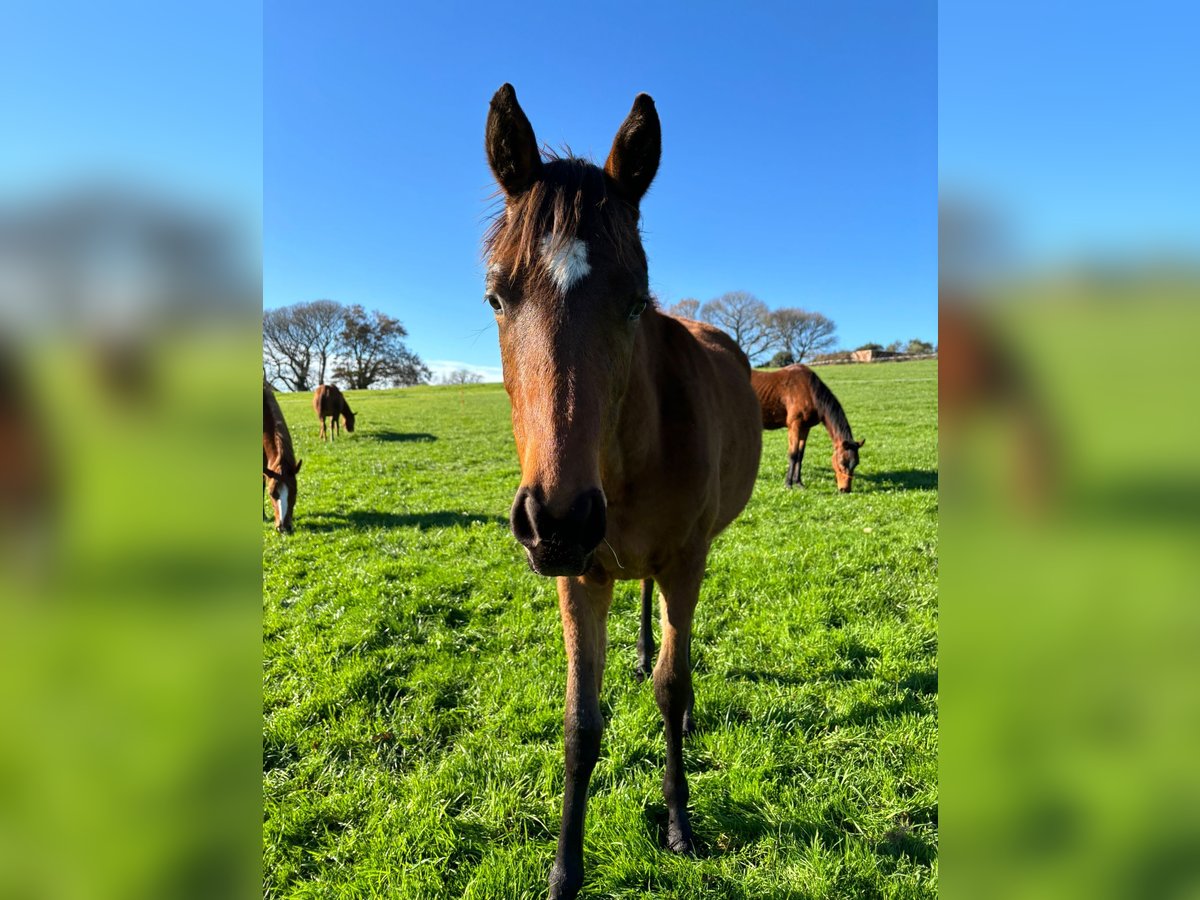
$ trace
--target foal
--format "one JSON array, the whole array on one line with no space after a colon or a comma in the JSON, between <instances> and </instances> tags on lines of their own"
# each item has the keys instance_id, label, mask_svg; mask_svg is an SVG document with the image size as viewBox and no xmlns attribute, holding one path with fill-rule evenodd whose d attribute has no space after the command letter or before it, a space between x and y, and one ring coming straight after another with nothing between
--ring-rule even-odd
<instances>
[{"instance_id":1,"label":"foal","mask_svg":"<svg viewBox=\"0 0 1200 900\"><path fill-rule=\"evenodd\" d=\"M833 443L832 462L838 489L842 493L850 493L854 471L859 461L858 451L865 443L865 439L855 442L842 406L824 383L806 366L796 364L772 372L752 371L751 382L758 397L762 412L762 427L766 429L789 428L789 462L786 485L803 487L801 480L801 467L807 435L814 425L823 421Z\"/></svg>"},{"instance_id":2,"label":"foal","mask_svg":"<svg viewBox=\"0 0 1200 900\"><path fill-rule=\"evenodd\" d=\"M335 436L339 430L339 418L344 421L347 433L353 433L355 425L355 414L350 408L343 394L334 384L323 384L318 386L314 393L313 404L314 409L321 423L319 433L320 439L325 440L327 436L326 419L332 416L332 427Z\"/></svg>"},{"instance_id":3,"label":"foal","mask_svg":"<svg viewBox=\"0 0 1200 900\"><path fill-rule=\"evenodd\" d=\"M639 204L657 171L662 144L659 120L651 97L640 93L618 133L603 169L578 158L541 158L535 136L510 84L503 85L491 101L486 133L487 156L506 203L486 236L486 298L495 314L522 480L511 509L511 529L536 573L556 577L568 667L564 723L566 776L561 830L549 887L551 898L575 898L583 881L583 826L589 779L599 755L603 724L599 701L606 651L606 622L616 579L655 579L661 587L662 650L653 673L655 697L664 721L667 765L662 786L669 813L668 845L676 853L693 850L682 754L684 719L692 699L689 644L693 616L711 542L742 510L752 491L761 451L761 428L746 357L729 337L711 326L666 317L652 304L639 228Z\"/></svg>"},{"instance_id":4,"label":"foal","mask_svg":"<svg viewBox=\"0 0 1200 900\"><path fill-rule=\"evenodd\" d=\"M297 476L303 461L295 459L290 433L272 389L263 381L263 469L265 489L271 497L276 530L281 533L291 533L293 529L293 517L297 496Z\"/></svg>"}]
</instances>

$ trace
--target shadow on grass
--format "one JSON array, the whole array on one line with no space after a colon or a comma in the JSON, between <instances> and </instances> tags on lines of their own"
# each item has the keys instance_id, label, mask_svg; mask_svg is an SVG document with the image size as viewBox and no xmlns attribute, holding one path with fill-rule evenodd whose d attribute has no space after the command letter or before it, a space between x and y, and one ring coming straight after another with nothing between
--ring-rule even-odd
<instances>
[{"instance_id":1,"label":"shadow on grass","mask_svg":"<svg viewBox=\"0 0 1200 900\"><path fill-rule=\"evenodd\" d=\"M393 431L377 431L363 434L365 438L382 442L420 442L424 443L436 441L438 439L435 435L428 433L405 433Z\"/></svg>"},{"instance_id":2,"label":"shadow on grass","mask_svg":"<svg viewBox=\"0 0 1200 900\"><path fill-rule=\"evenodd\" d=\"M862 471L855 476L857 480L861 480L881 489L918 490L936 490L938 486L939 475L937 470L917 469L907 469L905 470L875 471Z\"/></svg>"},{"instance_id":3,"label":"shadow on grass","mask_svg":"<svg viewBox=\"0 0 1200 900\"><path fill-rule=\"evenodd\" d=\"M365 510L357 510L347 513L319 513L297 524L297 530L325 533L347 529L355 530L415 528L422 531L437 528L469 527L476 523L491 525L508 525L508 518L482 513L443 511L420 513L395 513Z\"/></svg>"}]
</instances>

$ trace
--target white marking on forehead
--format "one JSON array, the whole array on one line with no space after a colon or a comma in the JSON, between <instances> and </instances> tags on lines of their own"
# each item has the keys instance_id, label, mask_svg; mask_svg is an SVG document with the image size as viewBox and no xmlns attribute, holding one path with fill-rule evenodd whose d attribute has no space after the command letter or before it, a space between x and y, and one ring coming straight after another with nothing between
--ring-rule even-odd
<instances>
[{"instance_id":1,"label":"white marking on forehead","mask_svg":"<svg viewBox=\"0 0 1200 900\"><path fill-rule=\"evenodd\" d=\"M541 246L542 260L551 278L560 291L565 293L591 272L588 260L588 249L586 243L576 238L567 238L555 245L551 235L547 235L542 239Z\"/></svg>"}]
</instances>

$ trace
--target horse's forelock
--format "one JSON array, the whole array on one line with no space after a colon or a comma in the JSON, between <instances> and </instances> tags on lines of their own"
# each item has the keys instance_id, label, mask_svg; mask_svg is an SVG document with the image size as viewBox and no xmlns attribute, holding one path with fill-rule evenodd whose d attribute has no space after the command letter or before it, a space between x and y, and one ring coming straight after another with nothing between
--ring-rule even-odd
<instances>
[{"instance_id":1,"label":"horse's forelock","mask_svg":"<svg viewBox=\"0 0 1200 900\"><path fill-rule=\"evenodd\" d=\"M611 196L604 171L587 160L568 156L561 159L547 153L541 177L521 195L508 201L491 222L484 240L484 250L491 267L499 267L511 275L533 266L547 247L554 250L585 234L588 239L602 238L612 245L618 261L624 263L640 245L636 213Z\"/></svg>"}]
</instances>

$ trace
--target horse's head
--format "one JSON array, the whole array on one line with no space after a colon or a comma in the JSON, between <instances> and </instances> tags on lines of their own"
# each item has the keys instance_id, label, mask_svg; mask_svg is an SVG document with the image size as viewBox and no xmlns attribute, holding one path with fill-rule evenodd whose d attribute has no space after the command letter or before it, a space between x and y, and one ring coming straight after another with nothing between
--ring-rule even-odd
<instances>
[{"instance_id":1,"label":"horse's head","mask_svg":"<svg viewBox=\"0 0 1200 900\"><path fill-rule=\"evenodd\" d=\"M859 461L859 448L865 445L865 439L859 441L847 440L839 441L835 446L832 458L832 462L838 489L841 493L851 493L853 475Z\"/></svg>"},{"instance_id":2,"label":"horse's head","mask_svg":"<svg viewBox=\"0 0 1200 900\"><path fill-rule=\"evenodd\" d=\"M281 533L293 533L293 516L297 498L297 477L303 461L298 459L293 467L281 462L279 471L264 467L263 471L267 481L267 490L272 502L276 530Z\"/></svg>"},{"instance_id":3,"label":"horse's head","mask_svg":"<svg viewBox=\"0 0 1200 900\"><path fill-rule=\"evenodd\" d=\"M343 415L342 415L344 427L348 433L353 433L355 426L355 413L350 409L348 405L344 405L343 408Z\"/></svg>"},{"instance_id":4,"label":"horse's head","mask_svg":"<svg viewBox=\"0 0 1200 900\"><path fill-rule=\"evenodd\" d=\"M513 428L523 477L510 514L513 534L525 548L532 568L542 575L576 575L584 572L606 532L606 501L600 479L606 436L612 435L628 379L641 316L650 303L647 264L638 229L639 205L657 170L661 149L660 125L652 98L641 93L618 132L603 169L578 158L541 158L533 129L507 83L492 97L485 142L489 163L505 199L505 210L494 222L486 240L488 271L485 295L497 318L505 387L511 399Z\"/></svg>"}]
</instances>

